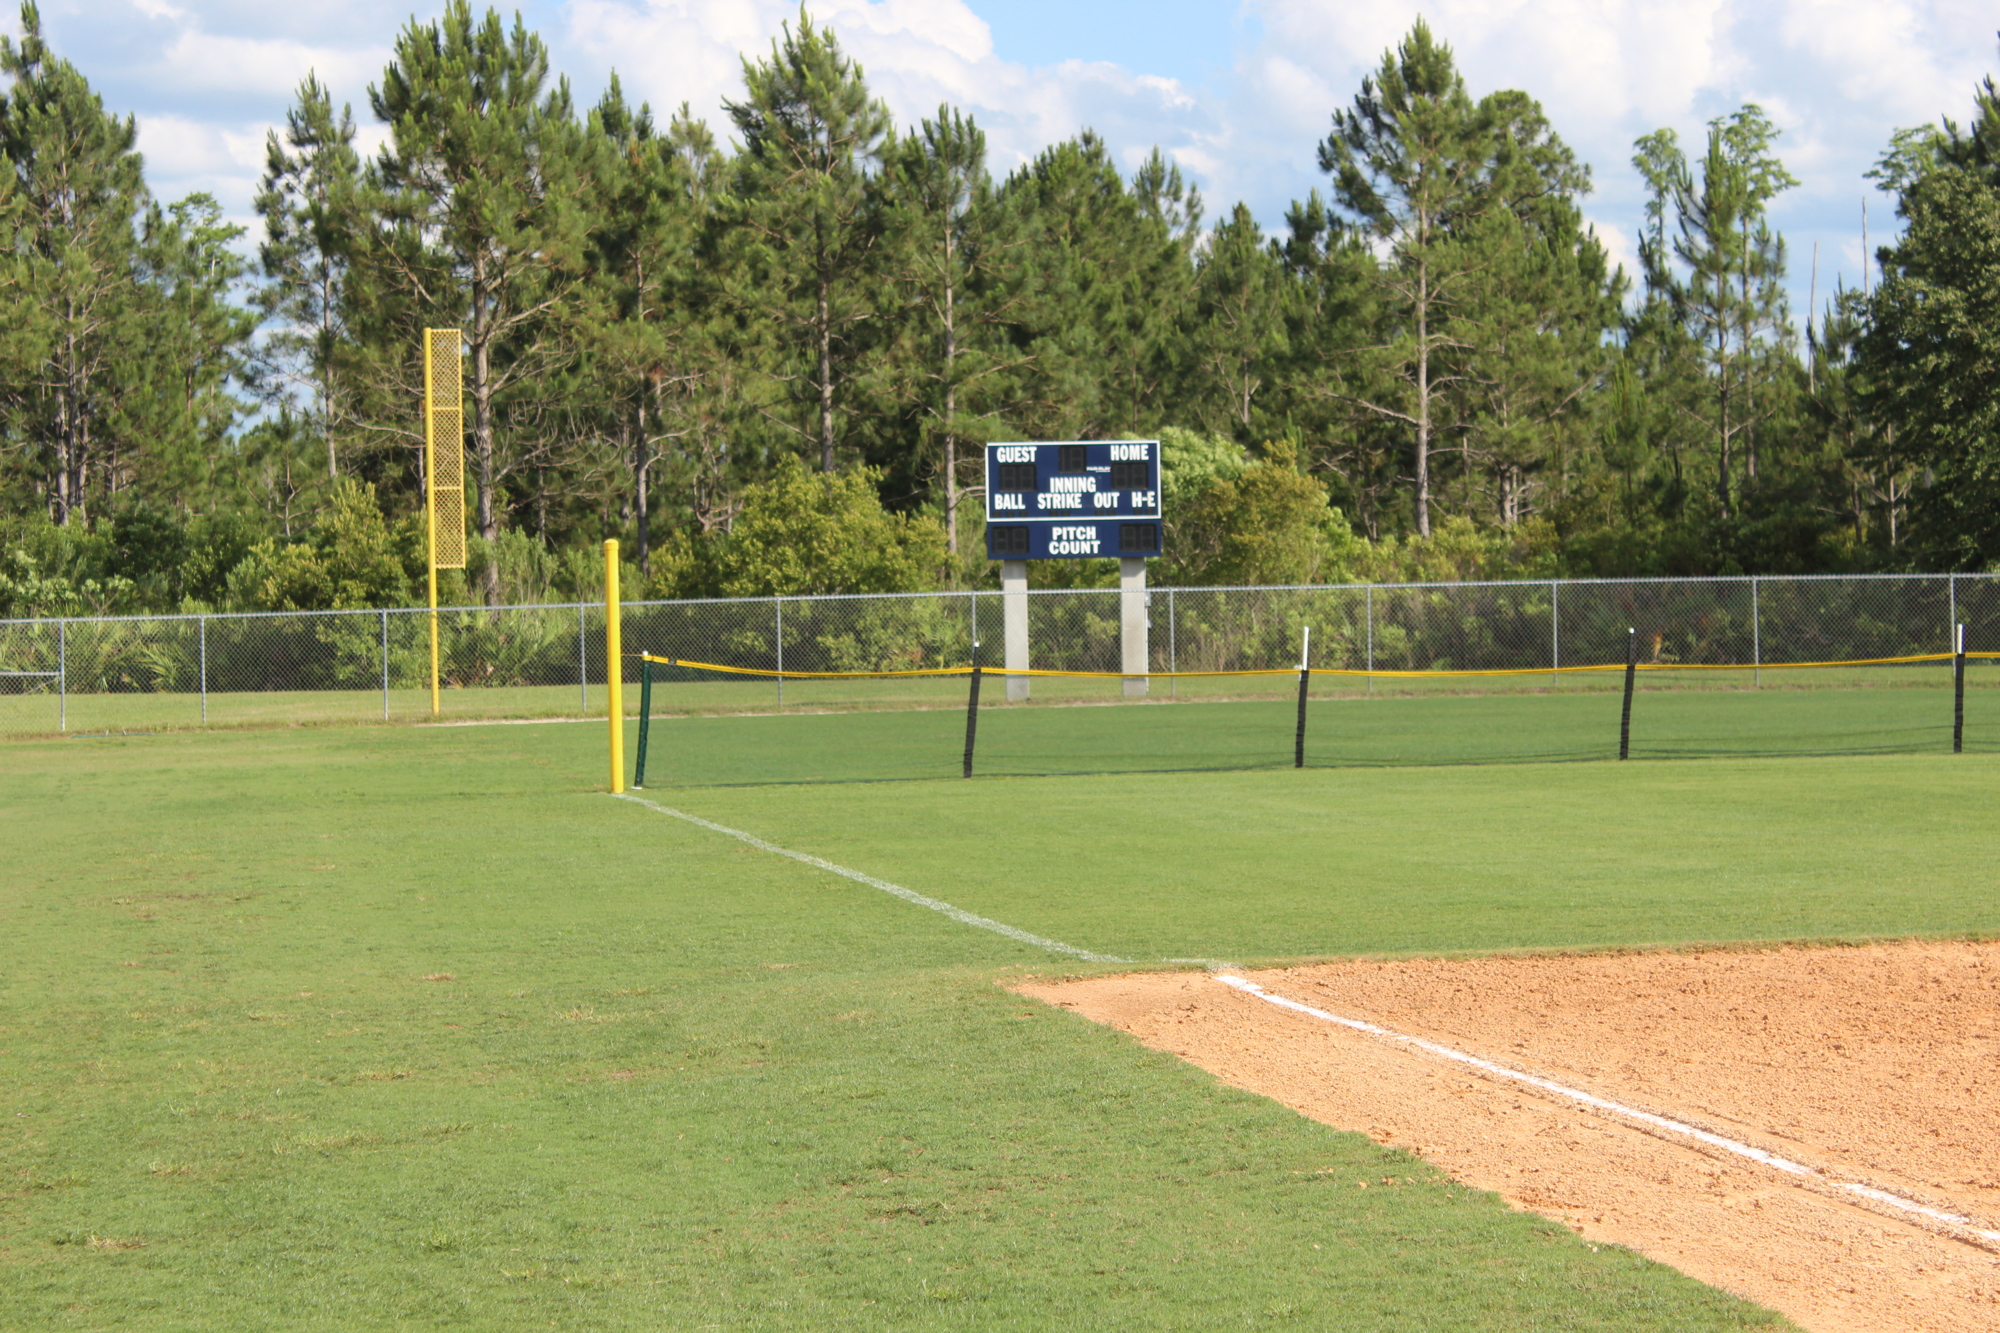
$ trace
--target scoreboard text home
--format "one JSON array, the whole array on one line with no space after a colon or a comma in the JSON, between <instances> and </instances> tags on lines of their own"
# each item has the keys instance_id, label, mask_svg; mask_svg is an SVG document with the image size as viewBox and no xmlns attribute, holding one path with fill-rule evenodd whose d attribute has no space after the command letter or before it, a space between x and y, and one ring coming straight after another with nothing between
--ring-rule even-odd
<instances>
[{"instance_id":1,"label":"scoreboard text home","mask_svg":"<svg viewBox=\"0 0 2000 1333\"><path fill-rule=\"evenodd\" d=\"M986 446L986 539L989 558L1001 560L1160 556L1159 442L1137 441L990 444Z\"/></svg>"}]
</instances>

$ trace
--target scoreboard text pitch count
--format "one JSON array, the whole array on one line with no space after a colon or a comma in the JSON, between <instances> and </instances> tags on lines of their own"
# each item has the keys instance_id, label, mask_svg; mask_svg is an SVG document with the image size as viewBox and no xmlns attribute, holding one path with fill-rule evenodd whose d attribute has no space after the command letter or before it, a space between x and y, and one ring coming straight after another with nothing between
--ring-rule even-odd
<instances>
[{"instance_id":1,"label":"scoreboard text pitch count","mask_svg":"<svg viewBox=\"0 0 2000 1333\"><path fill-rule=\"evenodd\" d=\"M986 446L986 510L988 558L1001 560L1160 556L1161 552L1159 481L1160 447L1156 440L1130 441L990 444Z\"/></svg>"}]
</instances>

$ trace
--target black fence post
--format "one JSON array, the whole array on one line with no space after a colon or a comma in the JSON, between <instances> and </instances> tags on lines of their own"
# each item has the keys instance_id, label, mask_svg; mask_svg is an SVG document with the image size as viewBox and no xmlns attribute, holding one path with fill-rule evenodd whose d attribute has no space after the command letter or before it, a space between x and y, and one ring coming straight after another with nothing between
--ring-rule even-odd
<instances>
[{"instance_id":1,"label":"black fence post","mask_svg":"<svg viewBox=\"0 0 2000 1333\"><path fill-rule=\"evenodd\" d=\"M1295 768L1303 769L1305 765L1305 746L1308 692L1310 669L1302 665L1299 672L1299 685L1295 742Z\"/></svg>"},{"instance_id":2,"label":"black fence post","mask_svg":"<svg viewBox=\"0 0 2000 1333\"><path fill-rule=\"evenodd\" d=\"M1965 671L1966 666L1965 643L1965 624L1955 625L1954 666L1954 708L1953 753L1957 754L1963 751Z\"/></svg>"},{"instance_id":3,"label":"black fence post","mask_svg":"<svg viewBox=\"0 0 2000 1333\"><path fill-rule=\"evenodd\" d=\"M975 663L971 670L966 723L965 742L963 760L963 777L969 779L973 773L978 707L981 684L981 667Z\"/></svg>"},{"instance_id":4,"label":"black fence post","mask_svg":"<svg viewBox=\"0 0 2000 1333\"><path fill-rule=\"evenodd\" d=\"M652 662L642 656L641 675L640 714L634 769L633 788L640 789L644 788L650 721L650 700L652 685Z\"/></svg>"},{"instance_id":5,"label":"black fence post","mask_svg":"<svg viewBox=\"0 0 2000 1333\"><path fill-rule=\"evenodd\" d=\"M1628 649L1625 676L1619 747L1619 759L1623 761L1629 758L1630 725L1636 673L1636 627L1628 627Z\"/></svg>"}]
</instances>

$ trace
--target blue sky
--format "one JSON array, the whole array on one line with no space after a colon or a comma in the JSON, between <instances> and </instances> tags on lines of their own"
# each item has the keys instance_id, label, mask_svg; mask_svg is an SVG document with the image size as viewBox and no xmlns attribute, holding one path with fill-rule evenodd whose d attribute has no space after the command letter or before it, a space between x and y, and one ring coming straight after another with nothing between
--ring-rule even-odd
<instances>
[{"instance_id":1,"label":"blue sky","mask_svg":"<svg viewBox=\"0 0 2000 1333\"><path fill-rule=\"evenodd\" d=\"M1664 125L1697 143L1705 121L1755 100L1785 129L1779 150L1800 182L1773 210L1792 247L1794 306L1803 311L1817 242L1820 296L1860 275L1864 175L1896 127L1969 112L1974 84L1998 62L1992 6L1965 0L1362 0L810 0L809 9L835 29L905 124L948 101L972 111L987 129L998 171L1089 125L1131 166L1157 143L1200 184L1214 219L1242 198L1267 228L1279 227L1287 204L1321 183L1313 152L1331 117L1420 11L1454 50L1475 94L1515 86L1542 100L1557 130L1594 168L1597 188L1585 208L1615 254L1629 261L1643 202L1629 159L1634 138ZM44 26L57 49L77 63L115 109L137 114L153 187L166 198L207 189L247 223L266 132L281 120L297 81L311 68L366 121L366 95L411 11L406 0L274 5L265 0L44 0ZM538 0L520 7L584 99L594 98L614 65L632 94L665 109L684 101L719 122L721 100L737 90L740 55L764 51L797 0ZM1876 243L1894 227L1887 199L1868 201Z\"/></svg>"},{"instance_id":2,"label":"blue sky","mask_svg":"<svg viewBox=\"0 0 2000 1333\"><path fill-rule=\"evenodd\" d=\"M1118 0L1079 4L1062 0L1014 0L1010 3L975 3L969 6L990 26L997 57L1029 66L1056 65L1068 60L1102 61L1200 86L1227 74L1235 46L1260 30L1255 17L1225 0L1158 0L1154 3L1128 3Z\"/></svg>"}]
</instances>

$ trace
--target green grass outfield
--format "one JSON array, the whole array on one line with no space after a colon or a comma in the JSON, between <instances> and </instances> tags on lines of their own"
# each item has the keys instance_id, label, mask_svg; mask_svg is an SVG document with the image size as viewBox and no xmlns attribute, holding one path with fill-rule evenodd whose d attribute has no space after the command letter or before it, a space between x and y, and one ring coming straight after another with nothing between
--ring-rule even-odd
<instances>
[{"instance_id":1,"label":"green grass outfield","mask_svg":"<svg viewBox=\"0 0 2000 1333\"><path fill-rule=\"evenodd\" d=\"M1619 693L1585 691L1399 696L1313 696L1308 707L1305 757L1309 767L1449 765L1600 760L1617 756L1622 703ZM1148 703L1134 706L989 705L979 714L974 762L977 775L1039 775L1292 767L1298 712L1294 697L1209 704ZM798 782L815 784L956 776L962 772L967 714L959 707L859 716L832 711L730 717L656 716L648 733L647 783L663 787ZM1939 753L1951 750L1953 701L1948 682L1934 678L1931 687L1791 690L1652 690L1636 695L1630 728L1633 759ZM2000 692L1967 692L1965 749L2000 754ZM1002 681L993 680L981 700L1003 694Z\"/></svg>"},{"instance_id":2,"label":"green grass outfield","mask_svg":"<svg viewBox=\"0 0 2000 1333\"><path fill-rule=\"evenodd\" d=\"M604 794L601 726L241 730L0 745L7 865L0 895L0 1328L297 1329L357 1328L1716 1329L1784 1326L1768 1313L1451 1183L1413 1158L1313 1123L1110 1031L1008 994L1007 977L1094 970ZM1137 961L2000 933L1986 831L2000 757L1942 754L1166 772L824 783L794 781L800 755L877 757L916 715L676 720L682 747L736 772L644 795L1040 934ZM1131 752L1157 759L1156 721L1273 706L999 711L994 722L1034 718L1083 729L1141 728Z\"/></svg>"}]
</instances>

